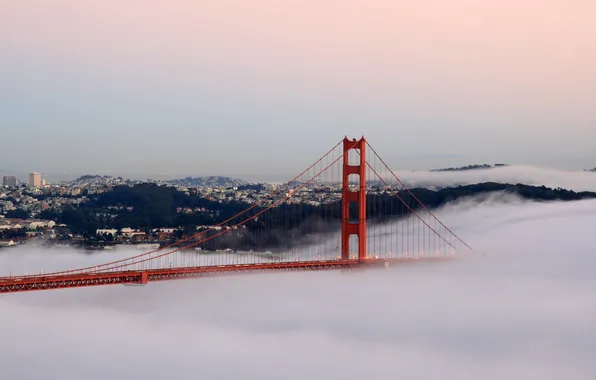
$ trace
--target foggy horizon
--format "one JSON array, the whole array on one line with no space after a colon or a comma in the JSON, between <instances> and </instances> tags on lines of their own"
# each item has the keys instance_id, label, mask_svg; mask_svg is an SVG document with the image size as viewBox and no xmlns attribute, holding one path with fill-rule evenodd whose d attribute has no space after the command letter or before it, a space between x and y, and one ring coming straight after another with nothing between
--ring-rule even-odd
<instances>
[{"instance_id":1,"label":"foggy horizon","mask_svg":"<svg viewBox=\"0 0 596 380\"><path fill-rule=\"evenodd\" d=\"M174 167L166 168L173 170L165 171L150 171L144 170L136 172L127 170L124 163L123 168L112 170L87 170L68 172L55 167L48 170L40 170L39 167L48 167L44 164L29 165L17 164L8 160L0 160L0 176L7 175L14 175L25 180L29 172L39 172L44 176L53 181L71 180L83 175L99 175L120 176L133 179L159 179L210 176L222 176L246 180L277 181L291 178L303 168L296 168L293 172L289 170L279 170L275 173L257 168L243 172L235 172L233 168L222 168L218 171L211 169L179 171ZM496 157L491 157L489 161L457 154L434 154L415 156L394 157L390 154L385 154L393 159L386 159L392 170L401 171L428 171L453 167L461 167L469 165L487 165L504 164L510 166L520 166L571 171L582 171L596 168L596 156L592 159L583 159L576 157L569 157L556 160L543 160L538 163L533 163L533 159L513 161L500 160ZM310 161L305 161L305 168L324 151L311 153ZM270 159L276 159L273 155Z\"/></svg>"},{"instance_id":2,"label":"foggy horizon","mask_svg":"<svg viewBox=\"0 0 596 380\"><path fill-rule=\"evenodd\" d=\"M491 182L537 186L545 186L551 188L562 188L575 191L589 191L596 192L596 173L582 170L564 170L541 167L508 165L504 167L495 167L488 169L477 169L458 171L433 172L425 170L418 171L410 170L392 170L400 179L415 186L433 186L446 187ZM232 175L228 177L253 182L285 183L298 173L291 173L285 176L265 175ZM127 176L123 174L123 178L138 180L160 180L179 179L194 175L186 175L172 176L164 173L144 176L139 175ZM64 174L54 175L46 173L41 173L42 177L57 183L77 178L83 174L73 175ZM380 173L387 178L392 177L383 171ZM110 175L105 173L83 173L87 174ZM9 174L0 170L0 176ZM21 180L26 179L26 175L22 175ZM118 174L112 174L115 178Z\"/></svg>"}]
</instances>

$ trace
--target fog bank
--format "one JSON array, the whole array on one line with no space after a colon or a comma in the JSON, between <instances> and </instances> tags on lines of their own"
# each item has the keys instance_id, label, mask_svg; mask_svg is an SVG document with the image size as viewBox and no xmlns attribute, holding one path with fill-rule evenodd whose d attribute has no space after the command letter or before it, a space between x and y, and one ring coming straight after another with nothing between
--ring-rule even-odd
<instances>
[{"instance_id":1,"label":"fog bank","mask_svg":"<svg viewBox=\"0 0 596 380\"><path fill-rule=\"evenodd\" d=\"M453 263L350 272L277 273L153 283L143 287L114 286L4 295L0 296L0 335L5 343L0 348L0 366L3 377L14 379L40 378L85 379L169 378L320 379L338 378L407 379L592 379L596 369L592 354L596 351L596 287L593 227L596 223L596 201L560 203L529 203L510 196L496 196L481 203L469 200L445 206L436 213L479 252L477 256ZM59 260L49 251L18 252L21 256L54 263Z\"/></svg>"},{"instance_id":2,"label":"fog bank","mask_svg":"<svg viewBox=\"0 0 596 380\"><path fill-rule=\"evenodd\" d=\"M474 184L484 182L497 182L515 184L522 184L555 188L559 187L576 191L596 191L596 173L592 172L554 169L541 167L525 166L506 166L489 169L481 169L458 171L431 172L427 171L396 171L395 174L402 180L408 183L420 186L448 186Z\"/></svg>"}]
</instances>

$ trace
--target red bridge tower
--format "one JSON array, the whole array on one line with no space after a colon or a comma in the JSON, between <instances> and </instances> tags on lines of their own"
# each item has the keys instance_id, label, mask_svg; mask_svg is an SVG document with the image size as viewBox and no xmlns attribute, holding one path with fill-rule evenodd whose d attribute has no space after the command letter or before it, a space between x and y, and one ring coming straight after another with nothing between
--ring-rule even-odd
<instances>
[{"instance_id":1,"label":"red bridge tower","mask_svg":"<svg viewBox=\"0 0 596 380\"><path fill-rule=\"evenodd\" d=\"M346 137L343 142L343 175L342 198L342 237L341 256L344 261L350 258L350 237L355 234L358 238L358 257L359 261L363 261L367 259L366 248L366 219L367 215L366 206L366 141L363 136L358 140L354 139L350 140ZM358 175L358 191L350 191L350 175ZM359 165L350 165L350 151L356 151L353 153L359 153ZM358 217L357 221L352 221L350 217L351 204L358 208Z\"/></svg>"}]
</instances>

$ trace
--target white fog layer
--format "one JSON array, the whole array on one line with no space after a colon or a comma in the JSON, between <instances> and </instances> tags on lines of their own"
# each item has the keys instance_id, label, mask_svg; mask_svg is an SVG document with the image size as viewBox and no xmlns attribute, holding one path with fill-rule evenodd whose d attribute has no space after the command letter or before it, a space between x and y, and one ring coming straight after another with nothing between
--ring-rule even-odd
<instances>
[{"instance_id":1,"label":"white fog layer","mask_svg":"<svg viewBox=\"0 0 596 380\"><path fill-rule=\"evenodd\" d=\"M0 295L0 378L12 379L170 379L439 379L468 380L489 379L593 379L596 372L596 275L595 235L596 201L535 203L497 196L481 203L471 200L450 205L438 211L436 215L480 252L476 256L452 263L395 267L357 272L332 271L301 273L274 273L153 283L143 287L114 286ZM0 251L0 269L18 260L33 267L76 267L91 260L80 253L27 247ZM109 261L115 252L92 256L98 262Z\"/></svg>"},{"instance_id":2,"label":"white fog layer","mask_svg":"<svg viewBox=\"0 0 596 380\"><path fill-rule=\"evenodd\" d=\"M528 166L506 166L488 169L480 169L457 171L432 172L424 171L396 171L395 174L404 181L421 186L442 186L474 184L484 182L494 182L514 184L522 184L555 188L559 187L570 190L579 191L596 191L596 172L565 170ZM389 179L389 174L383 174Z\"/></svg>"}]
</instances>

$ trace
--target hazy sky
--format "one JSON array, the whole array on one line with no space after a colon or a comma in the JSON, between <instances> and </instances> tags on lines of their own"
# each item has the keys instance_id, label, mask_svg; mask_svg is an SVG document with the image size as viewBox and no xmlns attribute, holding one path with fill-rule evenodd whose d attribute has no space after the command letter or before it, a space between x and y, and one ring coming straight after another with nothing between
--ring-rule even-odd
<instances>
[{"instance_id":1,"label":"hazy sky","mask_svg":"<svg viewBox=\"0 0 596 380\"><path fill-rule=\"evenodd\" d=\"M212 174L293 175L344 136L364 135L395 168L423 168L474 162L509 162L579 168L596 167L596 28L592 27L596 6L592 0L407 1L385 0L266 1L104 0L0 0L0 168L23 171L64 172Z\"/></svg>"},{"instance_id":2,"label":"hazy sky","mask_svg":"<svg viewBox=\"0 0 596 380\"><path fill-rule=\"evenodd\" d=\"M402 266L387 270L263 274L151 283L145 287L110 286L1 295L0 300L0 335L8 344L0 345L0 374L7 379L57 378L64 379L230 379L389 379L500 380L504 379L593 380L596 369L596 280L594 276L593 227L596 222L596 201L535 203L503 198L470 207L469 201L449 206L437 212L440 218L466 238L483 256L445 265ZM130 252L111 251L93 255L25 246L0 255L2 276L16 264L26 268L70 267L106 261Z\"/></svg>"}]
</instances>

